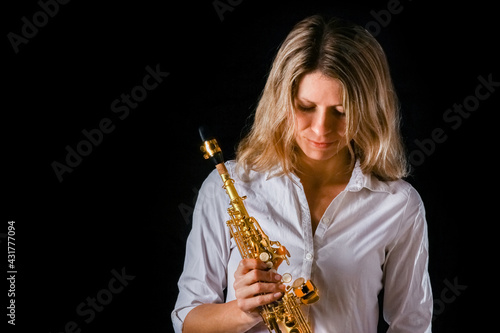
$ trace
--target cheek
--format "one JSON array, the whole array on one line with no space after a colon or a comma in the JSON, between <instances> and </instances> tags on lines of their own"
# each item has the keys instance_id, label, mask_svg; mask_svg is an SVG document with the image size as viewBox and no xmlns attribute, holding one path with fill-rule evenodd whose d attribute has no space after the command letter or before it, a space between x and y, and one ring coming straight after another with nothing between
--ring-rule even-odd
<instances>
[{"instance_id":1,"label":"cheek","mask_svg":"<svg viewBox=\"0 0 500 333\"><path fill-rule=\"evenodd\" d=\"M307 114L303 114L298 112L295 115L295 123L297 131L300 131L305 129L309 127L310 125L310 120Z\"/></svg>"},{"instance_id":2,"label":"cheek","mask_svg":"<svg viewBox=\"0 0 500 333\"><path fill-rule=\"evenodd\" d=\"M338 122L337 126L337 130L336 131L338 135L344 137L346 134L347 123L345 118L343 118Z\"/></svg>"},{"instance_id":3,"label":"cheek","mask_svg":"<svg viewBox=\"0 0 500 333\"><path fill-rule=\"evenodd\" d=\"M300 113L295 113L295 128L299 130L304 127L304 116L299 114Z\"/></svg>"}]
</instances>

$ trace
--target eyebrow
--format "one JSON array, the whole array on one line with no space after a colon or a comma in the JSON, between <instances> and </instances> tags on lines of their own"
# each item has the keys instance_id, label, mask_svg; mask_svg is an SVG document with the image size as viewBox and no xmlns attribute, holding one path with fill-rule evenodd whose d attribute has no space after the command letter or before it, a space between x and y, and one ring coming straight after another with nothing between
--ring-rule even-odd
<instances>
[{"instance_id":1,"label":"eyebrow","mask_svg":"<svg viewBox=\"0 0 500 333\"><path fill-rule=\"evenodd\" d=\"M316 103L307 99L308 98L302 98L298 96L296 96L296 99L304 102L316 105ZM329 106L330 107L334 107L343 106L342 104L337 104Z\"/></svg>"}]
</instances>

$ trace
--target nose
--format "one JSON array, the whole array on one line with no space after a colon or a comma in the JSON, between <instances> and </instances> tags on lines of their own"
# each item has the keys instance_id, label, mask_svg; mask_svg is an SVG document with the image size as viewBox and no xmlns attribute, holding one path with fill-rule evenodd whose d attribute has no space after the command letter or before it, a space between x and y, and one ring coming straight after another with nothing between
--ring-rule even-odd
<instances>
[{"instance_id":1,"label":"nose","mask_svg":"<svg viewBox=\"0 0 500 333\"><path fill-rule=\"evenodd\" d=\"M311 128L314 133L319 137L327 135L333 131L334 125L335 120L333 115L326 109L319 109L312 115L311 124Z\"/></svg>"}]
</instances>

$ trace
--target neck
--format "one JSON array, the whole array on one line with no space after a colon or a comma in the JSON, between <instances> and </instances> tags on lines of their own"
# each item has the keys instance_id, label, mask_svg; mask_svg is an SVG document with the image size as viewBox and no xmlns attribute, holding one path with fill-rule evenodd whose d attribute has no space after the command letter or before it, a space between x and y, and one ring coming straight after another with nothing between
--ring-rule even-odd
<instances>
[{"instance_id":1,"label":"neck","mask_svg":"<svg viewBox=\"0 0 500 333\"><path fill-rule=\"evenodd\" d=\"M297 174L303 183L305 181L308 183L318 185L316 186L345 184L349 181L352 171L351 157L347 148L337 152L339 153L327 160L315 160L308 158L301 150L299 153L299 160Z\"/></svg>"}]
</instances>

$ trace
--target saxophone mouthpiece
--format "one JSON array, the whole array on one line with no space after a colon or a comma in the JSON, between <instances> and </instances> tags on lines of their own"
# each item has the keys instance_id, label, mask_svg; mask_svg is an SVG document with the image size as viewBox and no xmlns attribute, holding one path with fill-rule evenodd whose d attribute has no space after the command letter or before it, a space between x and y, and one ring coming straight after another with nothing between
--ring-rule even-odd
<instances>
[{"instance_id":1,"label":"saxophone mouthpiece","mask_svg":"<svg viewBox=\"0 0 500 333\"><path fill-rule=\"evenodd\" d=\"M208 141L214 138L210 131L207 127L202 125L203 126L199 126L199 133L201 138L203 142Z\"/></svg>"},{"instance_id":2,"label":"saxophone mouthpiece","mask_svg":"<svg viewBox=\"0 0 500 333\"><path fill-rule=\"evenodd\" d=\"M200 148L204 155L203 155L205 159L212 159L215 165L219 164L224 163L224 160L222 152L215 138L211 134L206 126L199 126L199 132L200 136L203 142L202 146Z\"/></svg>"}]
</instances>

